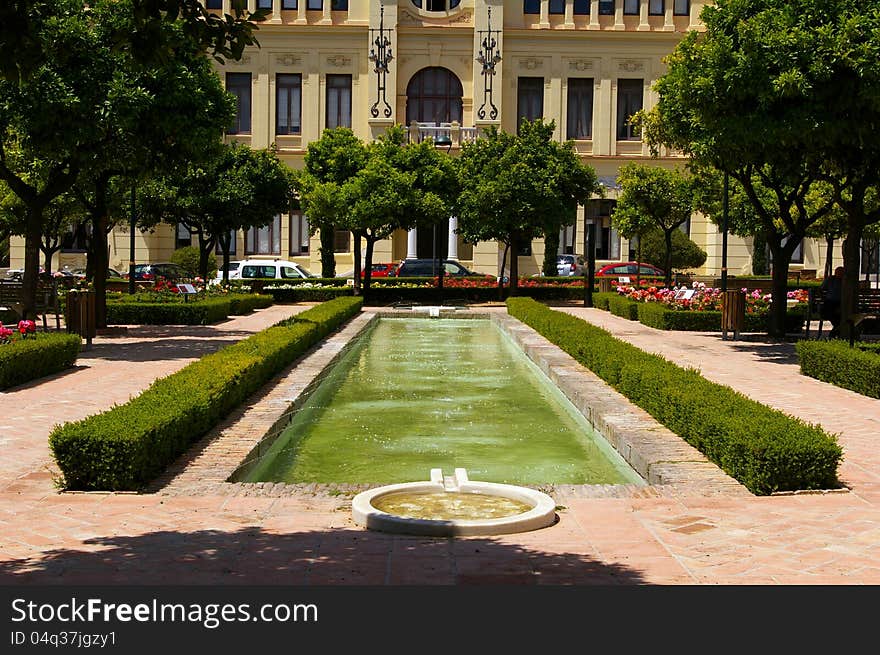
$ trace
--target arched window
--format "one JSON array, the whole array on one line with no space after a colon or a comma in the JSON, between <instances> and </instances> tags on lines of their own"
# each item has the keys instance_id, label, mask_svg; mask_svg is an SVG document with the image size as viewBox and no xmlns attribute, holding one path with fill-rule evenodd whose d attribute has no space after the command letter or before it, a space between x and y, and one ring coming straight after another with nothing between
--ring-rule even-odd
<instances>
[{"instance_id":1,"label":"arched window","mask_svg":"<svg viewBox=\"0 0 880 655\"><path fill-rule=\"evenodd\" d=\"M454 73L443 67L430 67L421 70L412 77L407 88L407 125L414 121L428 123L450 123L454 121L462 122L462 99L463 93L462 84Z\"/></svg>"},{"instance_id":2,"label":"arched window","mask_svg":"<svg viewBox=\"0 0 880 655\"><path fill-rule=\"evenodd\" d=\"M445 11L453 9L460 5L461 0L412 0L412 4L418 8L428 11Z\"/></svg>"}]
</instances>

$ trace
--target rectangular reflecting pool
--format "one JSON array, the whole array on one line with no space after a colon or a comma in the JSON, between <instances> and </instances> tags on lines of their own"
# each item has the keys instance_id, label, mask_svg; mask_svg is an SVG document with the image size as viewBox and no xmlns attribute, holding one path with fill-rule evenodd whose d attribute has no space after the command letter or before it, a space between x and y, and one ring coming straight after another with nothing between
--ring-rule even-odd
<instances>
[{"instance_id":1,"label":"rectangular reflecting pool","mask_svg":"<svg viewBox=\"0 0 880 655\"><path fill-rule=\"evenodd\" d=\"M246 482L389 483L427 480L430 468L441 468L448 473L459 466L467 469L470 479L513 484L637 484L643 481L554 385L502 331L489 320L383 318L373 322L325 376L271 447L236 480Z\"/></svg>"}]
</instances>

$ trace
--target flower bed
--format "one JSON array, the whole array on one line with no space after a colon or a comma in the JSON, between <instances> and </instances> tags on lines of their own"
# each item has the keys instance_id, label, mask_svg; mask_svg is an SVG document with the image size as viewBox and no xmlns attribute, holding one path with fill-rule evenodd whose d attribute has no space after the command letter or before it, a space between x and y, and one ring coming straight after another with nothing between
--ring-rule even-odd
<instances>
[{"instance_id":1,"label":"flower bed","mask_svg":"<svg viewBox=\"0 0 880 655\"><path fill-rule=\"evenodd\" d=\"M190 446L271 378L298 358L309 348L360 311L360 299L341 298L315 307L239 342L206 356L171 375L156 381L143 393L124 404L85 419L57 427L49 437L50 448L63 474L63 486L68 489L87 490L137 490L154 478Z\"/></svg>"},{"instance_id":2,"label":"flower bed","mask_svg":"<svg viewBox=\"0 0 880 655\"><path fill-rule=\"evenodd\" d=\"M0 390L19 385L32 380L61 371L74 365L81 346L81 338L77 335L71 335L60 333L37 333L26 324L23 333L18 329L5 328L0 322ZM25 323L33 325L33 320Z\"/></svg>"},{"instance_id":3,"label":"flower bed","mask_svg":"<svg viewBox=\"0 0 880 655\"><path fill-rule=\"evenodd\" d=\"M695 282L690 290L684 287L670 289L659 287L636 289L630 286L621 286L617 288L618 301L612 298L608 303L611 312L632 320L638 320L647 326L665 330L698 331L721 331L721 306L723 294L720 289L708 287L703 283ZM744 332L766 332L769 328L770 294L758 290L748 291L743 289L746 299ZM788 333L798 332L803 328L808 302L808 291L801 289L788 291L788 299L791 304L787 311L785 328Z\"/></svg>"},{"instance_id":4,"label":"flower bed","mask_svg":"<svg viewBox=\"0 0 880 655\"><path fill-rule=\"evenodd\" d=\"M697 371L684 369L658 356L647 353L578 318L552 310L529 299L512 299L507 303L510 314L532 327L701 452L754 493L763 495L778 491L831 488L837 486L837 469L843 452L835 438L824 430L749 399L727 387L705 379Z\"/></svg>"},{"instance_id":5,"label":"flower bed","mask_svg":"<svg viewBox=\"0 0 880 655\"><path fill-rule=\"evenodd\" d=\"M830 341L801 341L796 344L802 374L842 387L873 398L880 398L880 347L876 344L856 344L852 349L845 341L834 340Z\"/></svg>"}]
</instances>

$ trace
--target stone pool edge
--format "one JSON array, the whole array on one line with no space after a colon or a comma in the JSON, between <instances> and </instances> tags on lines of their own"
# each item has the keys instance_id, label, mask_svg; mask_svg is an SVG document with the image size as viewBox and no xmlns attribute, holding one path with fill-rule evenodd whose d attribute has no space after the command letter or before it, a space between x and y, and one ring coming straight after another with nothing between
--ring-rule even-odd
<instances>
[{"instance_id":1,"label":"stone pool edge","mask_svg":"<svg viewBox=\"0 0 880 655\"><path fill-rule=\"evenodd\" d=\"M752 495L742 485L727 475L701 453L689 445L542 336L502 310L474 310L442 312L443 317L470 318L488 318L507 334L646 481L648 485L543 485L536 487L561 502L568 497L585 497L730 496ZM364 311L272 380L192 447L146 490L160 495L191 496L211 495L284 497L301 495L352 496L375 485L260 482L256 483L228 482L229 477L256 451L269 448L288 421L290 412L295 410L325 370L340 358L350 343L380 317L414 317L413 311L386 310ZM421 318L431 320L422 312Z\"/></svg>"}]
</instances>

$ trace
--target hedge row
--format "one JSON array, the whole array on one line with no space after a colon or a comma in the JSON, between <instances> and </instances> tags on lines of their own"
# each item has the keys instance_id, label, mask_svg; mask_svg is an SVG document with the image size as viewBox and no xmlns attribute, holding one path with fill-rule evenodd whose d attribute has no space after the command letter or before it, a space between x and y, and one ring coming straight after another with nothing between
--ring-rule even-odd
<instances>
[{"instance_id":1,"label":"hedge row","mask_svg":"<svg viewBox=\"0 0 880 655\"><path fill-rule=\"evenodd\" d=\"M684 369L658 356L647 353L614 337L608 332L569 315L554 311L529 299L508 300L508 312L546 337L701 452L754 493L762 495L778 491L837 487L837 468L842 456L842 451L835 438L817 426L810 425L752 400L727 387L707 380L694 370Z\"/></svg>"},{"instance_id":2,"label":"hedge row","mask_svg":"<svg viewBox=\"0 0 880 655\"><path fill-rule=\"evenodd\" d=\"M231 294L227 296L209 297L204 299L185 302L143 302L124 299L107 303L107 324L202 325L224 320L231 315L244 315L256 309L270 306L273 301L272 296L253 294Z\"/></svg>"},{"instance_id":3,"label":"hedge row","mask_svg":"<svg viewBox=\"0 0 880 655\"><path fill-rule=\"evenodd\" d=\"M721 331L721 311L672 310L659 303L635 301L613 293L606 294L594 294L594 306L630 320L636 320L647 326L663 330L694 331ZM743 332L765 332L769 330L769 313L746 313ZM785 329L787 333L798 333L803 327L805 319L804 311L800 309L792 309L787 312Z\"/></svg>"},{"instance_id":4,"label":"hedge row","mask_svg":"<svg viewBox=\"0 0 880 655\"><path fill-rule=\"evenodd\" d=\"M437 304L438 292L436 288L420 287L394 287L390 285L381 284L372 287L364 303L373 306L384 306L396 303ZM271 293L276 302L306 302L323 301L337 297L353 295L353 289L349 287L343 288L264 289L264 293ZM499 292L497 287L444 287L443 292L444 303L457 301L481 303L499 301ZM582 300L584 293L583 288L571 287L526 287L518 289L519 295L544 300ZM508 290L505 286L503 298L508 297Z\"/></svg>"},{"instance_id":5,"label":"hedge row","mask_svg":"<svg viewBox=\"0 0 880 655\"><path fill-rule=\"evenodd\" d=\"M81 347L81 338L77 335L54 333L37 333L36 338L14 339L10 344L0 345L0 390L21 384L54 373L61 371L74 365Z\"/></svg>"},{"instance_id":6,"label":"hedge row","mask_svg":"<svg viewBox=\"0 0 880 655\"><path fill-rule=\"evenodd\" d=\"M306 352L309 348L358 312L361 306L359 298L341 298L315 307L228 347L206 356L171 375L156 381L142 394L126 403L94 416L57 427L49 437L50 448L62 472L64 488L82 490L138 490L154 478L190 446L272 377Z\"/></svg>"},{"instance_id":7,"label":"hedge row","mask_svg":"<svg viewBox=\"0 0 880 655\"><path fill-rule=\"evenodd\" d=\"M801 341L796 344L802 374L842 387L873 398L880 398L880 351L876 347L858 348L851 348L847 342L838 340L830 341Z\"/></svg>"}]
</instances>

